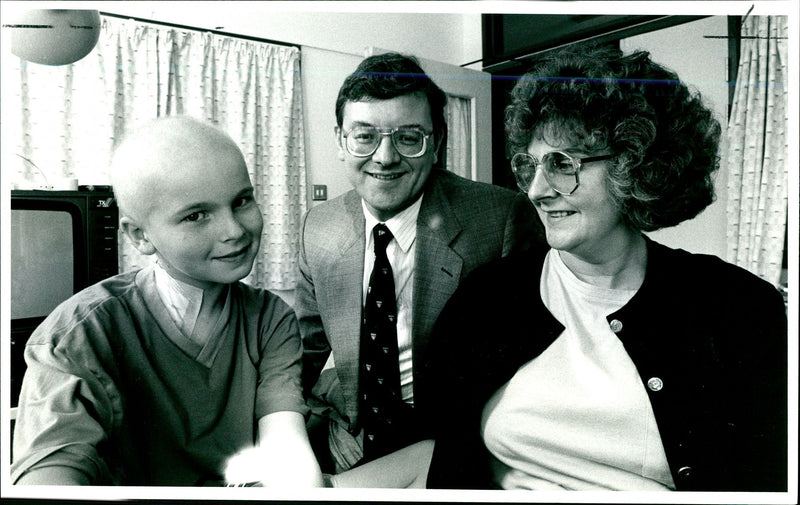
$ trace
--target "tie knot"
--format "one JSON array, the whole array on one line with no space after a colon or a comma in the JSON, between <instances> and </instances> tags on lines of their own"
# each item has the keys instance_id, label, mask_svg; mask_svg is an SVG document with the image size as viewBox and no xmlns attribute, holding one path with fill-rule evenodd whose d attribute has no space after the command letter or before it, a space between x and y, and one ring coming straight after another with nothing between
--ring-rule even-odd
<instances>
[{"instance_id":1,"label":"tie knot","mask_svg":"<svg viewBox=\"0 0 800 505\"><path fill-rule=\"evenodd\" d=\"M386 225L382 224L377 224L373 229L373 237L375 245L375 249L376 253L379 251L385 251L388 243L392 240L393 236L391 232Z\"/></svg>"}]
</instances>

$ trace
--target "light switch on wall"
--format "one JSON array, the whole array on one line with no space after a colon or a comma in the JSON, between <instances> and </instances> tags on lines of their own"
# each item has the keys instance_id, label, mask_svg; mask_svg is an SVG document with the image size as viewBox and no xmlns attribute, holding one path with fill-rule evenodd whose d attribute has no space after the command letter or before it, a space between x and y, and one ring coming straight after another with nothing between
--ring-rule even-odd
<instances>
[{"instance_id":1,"label":"light switch on wall","mask_svg":"<svg viewBox=\"0 0 800 505\"><path fill-rule=\"evenodd\" d=\"M318 201L319 200L327 200L327 185L313 185L313 189L312 200Z\"/></svg>"}]
</instances>

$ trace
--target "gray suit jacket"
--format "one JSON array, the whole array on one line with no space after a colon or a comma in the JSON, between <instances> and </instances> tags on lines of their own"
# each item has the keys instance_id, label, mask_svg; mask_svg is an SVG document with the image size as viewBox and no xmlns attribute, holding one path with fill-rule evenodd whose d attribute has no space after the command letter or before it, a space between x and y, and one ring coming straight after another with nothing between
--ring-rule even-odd
<instances>
[{"instance_id":1,"label":"gray suit jacket","mask_svg":"<svg viewBox=\"0 0 800 505\"><path fill-rule=\"evenodd\" d=\"M433 325L441 310L462 279L477 266L543 239L540 223L530 202L523 194L499 187L467 180L449 172L433 169L427 182L417 223L417 243L414 275L412 345L415 407L423 407L426 401L424 367L416 365L425 362L428 339ZM312 209L305 216L301 234L298 281L295 307L304 344L304 386L308 395L316 383L329 354L333 352L340 390L332 397L314 398L317 405L329 403L336 412L335 416L352 434L358 431L359 346L365 242L365 220L359 195L352 191Z\"/></svg>"}]
</instances>

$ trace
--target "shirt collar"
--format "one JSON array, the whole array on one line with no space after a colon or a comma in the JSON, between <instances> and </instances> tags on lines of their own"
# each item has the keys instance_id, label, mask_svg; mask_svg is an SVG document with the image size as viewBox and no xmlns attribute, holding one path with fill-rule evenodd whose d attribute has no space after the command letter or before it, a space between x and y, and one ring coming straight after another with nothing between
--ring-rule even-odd
<instances>
[{"instance_id":1,"label":"shirt collar","mask_svg":"<svg viewBox=\"0 0 800 505\"><path fill-rule=\"evenodd\" d=\"M388 220L384 222L391 232L402 251L407 254L415 239L417 228L416 224L424 195L420 195L414 203ZM362 199L362 208L365 218L365 231L367 239L367 245L371 244L372 240L372 228L382 222L373 216Z\"/></svg>"},{"instance_id":2,"label":"shirt collar","mask_svg":"<svg viewBox=\"0 0 800 505\"><path fill-rule=\"evenodd\" d=\"M182 330L190 334L196 322L202 302L204 291L200 288L180 281L171 276L157 261L154 267L156 289L167 308L171 316Z\"/></svg>"}]
</instances>

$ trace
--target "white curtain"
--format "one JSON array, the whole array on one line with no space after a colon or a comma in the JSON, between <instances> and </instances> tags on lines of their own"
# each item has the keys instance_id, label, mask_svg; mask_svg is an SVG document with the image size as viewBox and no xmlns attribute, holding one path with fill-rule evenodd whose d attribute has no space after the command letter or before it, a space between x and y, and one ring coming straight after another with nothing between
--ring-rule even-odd
<instances>
[{"instance_id":1,"label":"white curtain","mask_svg":"<svg viewBox=\"0 0 800 505\"><path fill-rule=\"evenodd\" d=\"M11 103L4 103L3 120L8 125L20 125L11 138L15 156L9 157L7 148L3 159L12 161L12 179L15 186L31 188L66 177L77 178L80 184L108 184L107 157L124 132L138 123L160 116L184 114L213 122L229 133L244 153L265 222L261 252L247 281L259 287L278 290L294 288L297 247L300 221L306 209L306 182L299 49L194 31L188 31L104 16L100 39L96 48L85 58L71 65L54 67L11 61ZM120 267L123 272L151 260L140 256L125 240L121 240Z\"/></svg>"},{"instance_id":2,"label":"white curtain","mask_svg":"<svg viewBox=\"0 0 800 505\"><path fill-rule=\"evenodd\" d=\"M734 100L722 154L722 168L728 170L727 253L728 260L777 285L780 277L787 213L788 169L787 163L788 141L787 132L788 52L788 25L786 16L753 16L746 19L742 27L741 52Z\"/></svg>"},{"instance_id":3,"label":"white curtain","mask_svg":"<svg viewBox=\"0 0 800 505\"><path fill-rule=\"evenodd\" d=\"M448 130L446 153L446 169L471 180L472 178L471 113L471 99L448 94L445 113Z\"/></svg>"}]
</instances>

